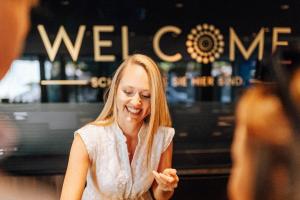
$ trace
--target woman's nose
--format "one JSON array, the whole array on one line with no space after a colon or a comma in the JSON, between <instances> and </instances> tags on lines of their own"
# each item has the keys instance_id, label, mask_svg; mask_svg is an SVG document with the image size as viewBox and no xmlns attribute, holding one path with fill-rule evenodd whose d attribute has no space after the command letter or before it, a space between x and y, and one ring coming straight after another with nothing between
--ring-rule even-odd
<instances>
[{"instance_id":1,"label":"woman's nose","mask_svg":"<svg viewBox=\"0 0 300 200\"><path fill-rule=\"evenodd\" d=\"M141 99L139 94L137 92L133 97L131 102L134 106L138 106L141 105Z\"/></svg>"}]
</instances>

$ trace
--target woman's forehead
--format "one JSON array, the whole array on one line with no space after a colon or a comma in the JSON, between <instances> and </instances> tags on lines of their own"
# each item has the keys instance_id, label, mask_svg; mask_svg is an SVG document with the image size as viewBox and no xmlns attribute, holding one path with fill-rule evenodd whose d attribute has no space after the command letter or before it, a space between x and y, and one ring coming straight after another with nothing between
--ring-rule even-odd
<instances>
[{"instance_id":1,"label":"woman's forehead","mask_svg":"<svg viewBox=\"0 0 300 200\"><path fill-rule=\"evenodd\" d=\"M150 88L150 83L148 75L145 69L140 65L136 64L132 64L132 65L126 67L123 72L120 79L120 85L124 86L137 87L138 87L145 90L149 90Z\"/></svg>"}]
</instances>

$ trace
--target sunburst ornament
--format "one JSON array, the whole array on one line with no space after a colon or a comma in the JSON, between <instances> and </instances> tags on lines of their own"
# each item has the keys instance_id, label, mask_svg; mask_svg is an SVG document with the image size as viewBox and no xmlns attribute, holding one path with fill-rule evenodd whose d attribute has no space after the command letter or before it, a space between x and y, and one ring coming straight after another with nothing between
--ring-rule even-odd
<instances>
[{"instance_id":1,"label":"sunburst ornament","mask_svg":"<svg viewBox=\"0 0 300 200\"><path fill-rule=\"evenodd\" d=\"M187 52L190 54L191 58L195 59L197 62L206 64L209 63L213 62L220 57L220 53L221 55L224 51L224 48L225 44L223 39L224 39L223 35L221 34L219 29L216 28L212 25L207 24L203 24L201 25L197 25L196 28L192 28L189 34L188 33L186 44L187 48Z\"/></svg>"}]
</instances>

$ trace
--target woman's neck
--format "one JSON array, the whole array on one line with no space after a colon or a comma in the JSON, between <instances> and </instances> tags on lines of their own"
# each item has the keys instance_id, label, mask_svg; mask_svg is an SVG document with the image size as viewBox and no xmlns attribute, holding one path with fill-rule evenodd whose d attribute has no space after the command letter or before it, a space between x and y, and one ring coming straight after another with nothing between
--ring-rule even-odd
<instances>
[{"instance_id":1,"label":"woman's neck","mask_svg":"<svg viewBox=\"0 0 300 200\"><path fill-rule=\"evenodd\" d=\"M120 128L123 132L123 133L127 138L136 139L139 131L143 123L142 122L140 123L129 122L124 120L118 120L117 122Z\"/></svg>"}]
</instances>

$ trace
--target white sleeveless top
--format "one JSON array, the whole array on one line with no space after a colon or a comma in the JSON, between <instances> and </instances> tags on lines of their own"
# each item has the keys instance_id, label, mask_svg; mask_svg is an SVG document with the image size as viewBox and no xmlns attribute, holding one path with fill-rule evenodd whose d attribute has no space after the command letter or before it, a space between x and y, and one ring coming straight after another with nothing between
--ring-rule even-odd
<instances>
[{"instance_id":1,"label":"white sleeveless top","mask_svg":"<svg viewBox=\"0 0 300 200\"><path fill-rule=\"evenodd\" d=\"M149 164L146 163L147 153L147 143L146 139L147 131L147 126L145 123L138 132L138 142L132 160L131 165L129 160L126 139L116 122L108 126L85 125L74 133L80 135L86 147L91 163L87 176L87 183L83 193L82 200L134 200L152 200L149 190L154 180L152 173L153 169L157 171L161 155L167 148L171 142L174 135L174 129L167 127L160 127L154 137L153 141L151 158Z\"/></svg>"}]
</instances>

